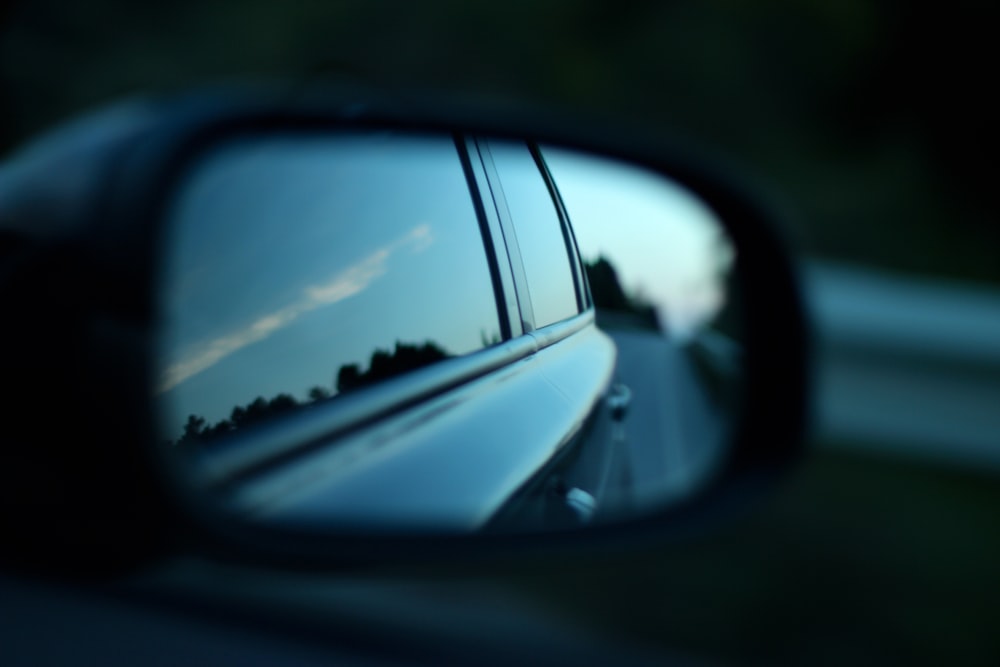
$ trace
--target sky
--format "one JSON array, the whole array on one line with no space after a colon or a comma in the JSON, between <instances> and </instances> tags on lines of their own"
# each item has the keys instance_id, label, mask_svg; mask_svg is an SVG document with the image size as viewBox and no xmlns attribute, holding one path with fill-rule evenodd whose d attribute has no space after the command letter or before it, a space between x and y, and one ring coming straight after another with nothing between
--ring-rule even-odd
<instances>
[{"instance_id":1,"label":"sky","mask_svg":"<svg viewBox=\"0 0 1000 667\"><path fill-rule=\"evenodd\" d=\"M733 249L724 229L713 212L697 197L666 177L644 168L598 156L544 146L542 151L568 212L581 254L585 261L592 262L602 256L613 264L627 294L641 296L656 307L663 321L668 323L672 334L683 337L710 321L725 303L723 278L732 266Z\"/></svg>"}]
</instances>

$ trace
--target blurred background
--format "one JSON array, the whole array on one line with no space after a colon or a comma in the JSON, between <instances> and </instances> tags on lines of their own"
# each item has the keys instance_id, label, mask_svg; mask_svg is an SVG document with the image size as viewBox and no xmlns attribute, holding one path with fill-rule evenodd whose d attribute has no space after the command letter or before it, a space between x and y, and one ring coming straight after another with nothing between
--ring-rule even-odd
<instances>
[{"instance_id":1,"label":"blurred background","mask_svg":"<svg viewBox=\"0 0 1000 667\"><path fill-rule=\"evenodd\" d=\"M5 155L47 127L121 97L174 91L220 80L278 78L296 84L326 78L408 90L456 92L489 101L527 100L667 131L743 173L781 213L782 231L800 258L818 329L817 427L806 459L778 491L739 516L678 543L614 547L573 560L515 559L478 567L456 565L420 574L441 586L474 584L510 591L591 631L711 657L814 664L909 662L996 665L1000 611L1000 485L1000 228L997 202L999 3L970 0L933 3L847 0L705 0L698 2L543 0L480 3L203 1L181 0L161 5L105 0L76 3L35 0L3 4L0 54L0 154Z\"/></svg>"},{"instance_id":2,"label":"blurred background","mask_svg":"<svg viewBox=\"0 0 1000 667\"><path fill-rule=\"evenodd\" d=\"M998 102L994 92L998 46L994 34L1000 13L995 3L958 0L943 8L928 3L809 0L672 2L560 0L509 1L502 6L460 2L212 1L181 0L156 8L118 0L79 3L39 0L6 3L0 75L3 97L0 148L8 149L57 121L123 96L178 89L222 79L278 77L302 81L323 77L417 90L432 88L488 98L524 98L660 126L743 167L788 203L791 236L799 248L818 256L985 282L1000 282L1000 225L996 225L995 197Z\"/></svg>"}]
</instances>

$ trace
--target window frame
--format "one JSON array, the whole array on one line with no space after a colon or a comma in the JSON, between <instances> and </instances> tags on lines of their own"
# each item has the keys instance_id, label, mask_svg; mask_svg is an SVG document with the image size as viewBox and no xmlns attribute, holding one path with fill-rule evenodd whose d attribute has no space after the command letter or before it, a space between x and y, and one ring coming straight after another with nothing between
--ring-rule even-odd
<instances>
[{"instance_id":1,"label":"window frame","mask_svg":"<svg viewBox=\"0 0 1000 667\"><path fill-rule=\"evenodd\" d=\"M455 144L462 164L470 194L476 212L493 281L502 340L507 341L522 335L531 329L525 327L516 283L519 279L514 271L509 248L504 236L504 224L498 209L487 169L473 138L454 133Z\"/></svg>"},{"instance_id":2,"label":"window frame","mask_svg":"<svg viewBox=\"0 0 1000 667\"><path fill-rule=\"evenodd\" d=\"M579 252L567 212L552 176L536 143L532 142L519 142L527 148L538 171L537 175L542 181L551 199L560 227L575 293L577 313L573 316L540 327L536 325L527 279L517 241L513 220L507 205L507 199L501 184L502 177L492 158L490 143L493 139L478 137L473 141L485 170L489 183L489 189L501 223L502 236L507 252L513 277L524 330L527 333L561 324L586 313L593 307Z\"/></svg>"},{"instance_id":3,"label":"window frame","mask_svg":"<svg viewBox=\"0 0 1000 667\"><path fill-rule=\"evenodd\" d=\"M568 212L554 178L551 173L538 144L530 141L528 145L556 206L561 223L564 238L571 261L577 291L578 309L582 313L594 307L582 259Z\"/></svg>"}]
</instances>

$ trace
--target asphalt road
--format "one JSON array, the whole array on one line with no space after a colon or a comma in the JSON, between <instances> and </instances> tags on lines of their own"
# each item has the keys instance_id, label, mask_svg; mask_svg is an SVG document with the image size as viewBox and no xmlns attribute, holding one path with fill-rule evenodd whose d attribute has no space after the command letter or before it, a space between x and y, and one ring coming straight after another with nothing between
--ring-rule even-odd
<instances>
[{"instance_id":1,"label":"asphalt road","mask_svg":"<svg viewBox=\"0 0 1000 667\"><path fill-rule=\"evenodd\" d=\"M681 348L659 333L650 331L617 330L604 327L605 332L613 338L619 350L618 379L632 390L632 396L626 424L627 431L626 444L636 502L640 505L647 503L658 505L688 493L703 480L720 451L726 423L695 375L695 370Z\"/></svg>"},{"instance_id":2,"label":"asphalt road","mask_svg":"<svg viewBox=\"0 0 1000 667\"><path fill-rule=\"evenodd\" d=\"M966 468L1000 470L1000 291L943 281L899 276L855 267L813 262L805 270L805 286L816 334L815 442L821 447L851 448ZM687 492L699 479L724 441L725 420L704 390L680 347L659 334L605 319L604 329L618 344L620 380L630 387L633 395L628 425L628 448L637 495L645 502L659 502Z\"/></svg>"}]
</instances>

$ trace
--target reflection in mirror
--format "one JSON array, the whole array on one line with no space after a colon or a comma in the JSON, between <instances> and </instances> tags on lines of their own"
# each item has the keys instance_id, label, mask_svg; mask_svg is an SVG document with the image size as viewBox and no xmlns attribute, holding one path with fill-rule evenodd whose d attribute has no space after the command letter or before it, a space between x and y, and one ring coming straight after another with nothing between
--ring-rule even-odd
<instances>
[{"instance_id":1,"label":"reflection in mirror","mask_svg":"<svg viewBox=\"0 0 1000 667\"><path fill-rule=\"evenodd\" d=\"M336 137L286 136L229 145L200 165L174 207L164 280L165 320L156 393L165 412L165 437L178 445L203 443L296 408L332 398L418 368L499 342L501 335L490 272L473 205L454 141L449 137L403 137L387 133Z\"/></svg>"},{"instance_id":2,"label":"reflection in mirror","mask_svg":"<svg viewBox=\"0 0 1000 667\"><path fill-rule=\"evenodd\" d=\"M214 146L189 167L166 212L153 395L161 441L194 487L242 519L324 531L347 527L366 530L509 531L562 529L654 511L699 491L724 461L740 388L739 321L731 275L735 251L723 227L706 204L666 177L635 166L566 150L437 134L369 130L334 132L277 131L237 136ZM556 272L564 283L557 291L544 281Z\"/></svg>"},{"instance_id":3,"label":"reflection in mirror","mask_svg":"<svg viewBox=\"0 0 1000 667\"><path fill-rule=\"evenodd\" d=\"M614 339L618 353L617 379L632 391L625 448L632 472L629 493L637 505L658 507L673 499L682 498L707 481L724 456L739 401L739 321L730 284L735 251L728 234L712 210L685 188L648 169L587 154L544 146L542 151L570 218L589 283L599 327Z\"/></svg>"}]
</instances>

